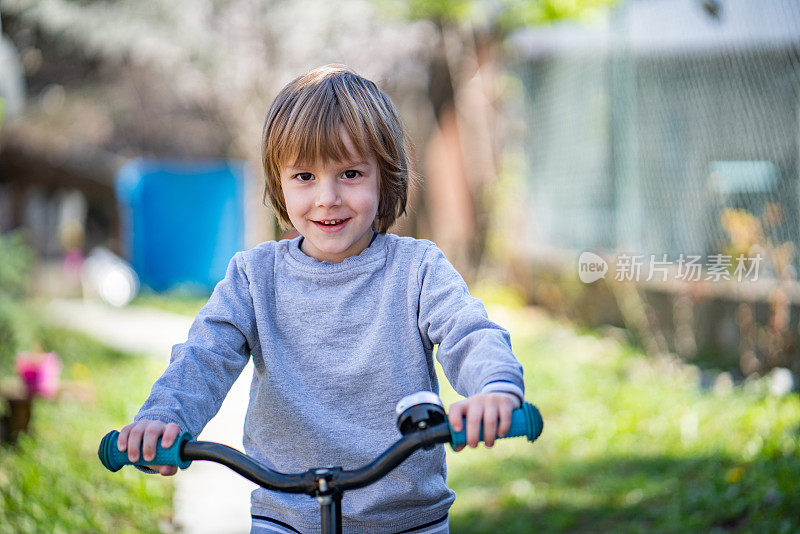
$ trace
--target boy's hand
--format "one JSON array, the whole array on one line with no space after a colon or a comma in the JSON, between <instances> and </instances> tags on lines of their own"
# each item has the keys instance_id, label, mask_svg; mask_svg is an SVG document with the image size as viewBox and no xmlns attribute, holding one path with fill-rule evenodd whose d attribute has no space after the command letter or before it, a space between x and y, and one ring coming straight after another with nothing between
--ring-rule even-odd
<instances>
[{"instance_id":1,"label":"boy's hand","mask_svg":"<svg viewBox=\"0 0 800 534\"><path fill-rule=\"evenodd\" d=\"M448 415L449 422L454 431L459 433L462 429L463 417L466 416L467 430L466 434L467 444L472 448L476 448L479 442L480 426L483 421L483 428L484 440L486 447L492 447L496 437L504 437L510 429L511 423L511 412L521 404L519 398L514 394L502 392L491 392L493 393L476 394L456 403L451 404ZM456 451L462 450L465 446L459 446Z\"/></svg>"},{"instance_id":2,"label":"boy's hand","mask_svg":"<svg viewBox=\"0 0 800 534\"><path fill-rule=\"evenodd\" d=\"M165 449L173 445L175 440L180 433L180 427L174 423L167 424L162 421L143 420L127 425L120 431L117 446L120 451L128 451L128 457L131 462L139 461L139 451L142 444L143 457L145 461L151 461L155 456L158 438L162 437L161 444ZM163 476L173 476L177 471L179 467L170 465L151 465L146 466L157 471Z\"/></svg>"}]
</instances>

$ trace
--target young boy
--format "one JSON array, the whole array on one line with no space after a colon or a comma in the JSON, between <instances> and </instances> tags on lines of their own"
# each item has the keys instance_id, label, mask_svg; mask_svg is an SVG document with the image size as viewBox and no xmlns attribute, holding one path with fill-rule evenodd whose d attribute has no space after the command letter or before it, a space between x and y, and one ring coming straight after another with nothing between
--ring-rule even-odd
<instances>
[{"instance_id":1,"label":"young boy","mask_svg":"<svg viewBox=\"0 0 800 534\"><path fill-rule=\"evenodd\" d=\"M468 446L476 448L481 422L487 447L510 428L510 414L523 400L522 368L512 353L508 332L488 320L482 302L470 296L462 278L433 243L385 233L405 209L409 177L405 132L394 104L375 84L340 66L325 66L297 78L280 91L267 114L262 142L266 192L279 219L299 231L300 238L267 242L233 257L226 274L192 324L187 341L173 347L171 362L131 424L121 430L118 445L135 462L141 444L145 459L152 459L159 436L168 448L183 429L196 437L218 410L230 387L252 355L255 367L244 431L244 452L270 468L283 472L302 472L312 467L330 465L351 469L367 464L398 438L393 407L404 396L422 390L439 392L432 359L434 345L438 345L436 356L456 391L468 398L450 406L448 419L457 432L466 416ZM379 482L347 493L341 504L345 532L448 532L447 513L456 496L446 485L445 450L442 446L418 451ZM310 497L258 489L252 495L253 532L319 532L319 507ZM173 475L177 467L153 466L161 475Z\"/></svg>"}]
</instances>

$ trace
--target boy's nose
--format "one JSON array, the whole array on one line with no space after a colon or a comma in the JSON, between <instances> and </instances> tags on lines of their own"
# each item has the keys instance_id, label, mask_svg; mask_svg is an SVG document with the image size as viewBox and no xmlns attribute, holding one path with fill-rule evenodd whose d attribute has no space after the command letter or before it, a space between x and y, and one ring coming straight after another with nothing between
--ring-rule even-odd
<instances>
[{"instance_id":1,"label":"boy's nose","mask_svg":"<svg viewBox=\"0 0 800 534\"><path fill-rule=\"evenodd\" d=\"M331 206L341 204L341 199L338 186L334 180L320 180L317 190L317 206Z\"/></svg>"}]
</instances>

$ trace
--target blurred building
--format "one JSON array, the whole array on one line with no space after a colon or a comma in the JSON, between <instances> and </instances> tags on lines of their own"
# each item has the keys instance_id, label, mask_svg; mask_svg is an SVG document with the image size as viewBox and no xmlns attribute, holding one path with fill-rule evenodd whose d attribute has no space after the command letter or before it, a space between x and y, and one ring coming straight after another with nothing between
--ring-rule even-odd
<instances>
[{"instance_id":1,"label":"blurred building","mask_svg":"<svg viewBox=\"0 0 800 534\"><path fill-rule=\"evenodd\" d=\"M723 207L741 208L760 218L770 202L778 209L780 222L766 229L768 239L800 245L800 186L800 4L793 0L717 0L634 0L623 3L610 19L593 27L566 25L519 34L514 42L524 58L518 68L525 85L529 129L528 156L529 203L532 207L530 245L544 245L571 250L602 249L651 254L711 254L720 252L729 238L718 220Z\"/></svg>"},{"instance_id":2,"label":"blurred building","mask_svg":"<svg viewBox=\"0 0 800 534\"><path fill-rule=\"evenodd\" d=\"M523 31L512 38L519 60L516 67L523 84L528 136L525 142L527 219L519 244L535 263L529 294L533 299L592 322L616 321L633 331L649 352L676 352L685 356L737 357L744 373L784 364L800 370L800 287L797 282L800 242L800 4L794 0L631 0L621 3L607 19L590 25L564 25ZM546 265L558 257L574 278L580 252L596 251L611 264L604 283L563 287L563 278L548 277ZM671 264L668 277L648 277L646 262L635 284L619 284L619 258L624 254ZM738 256L762 257L759 283L743 284L730 279ZM697 281L674 280L679 260L694 254L705 267ZM709 276L710 260L727 259L716 280Z\"/></svg>"},{"instance_id":3,"label":"blurred building","mask_svg":"<svg viewBox=\"0 0 800 534\"><path fill-rule=\"evenodd\" d=\"M98 4L80 2L24 0L3 4L3 33L15 46L28 90L23 112L13 121L6 121L0 133L0 231L25 227L32 243L46 257L61 253L58 224L65 212L78 213L85 223L87 249L100 243L119 253L124 251L119 242L120 226L114 189L115 175L125 161L141 157L174 160L236 159L248 161L244 200L246 246L280 236L274 218L262 201L263 181L260 169L259 139L266 109L279 88L302 72L325 63L344 62L382 84L408 112L412 130L426 132L430 127L424 100L418 104L425 85L424 74L429 24L390 23L372 1L350 0L334 4L320 0L293 2L199 2L189 5L163 0L143 3L131 0ZM82 200L64 207L64 197ZM307 40L308 31L319 37ZM350 32L337 31L346 24Z\"/></svg>"}]
</instances>

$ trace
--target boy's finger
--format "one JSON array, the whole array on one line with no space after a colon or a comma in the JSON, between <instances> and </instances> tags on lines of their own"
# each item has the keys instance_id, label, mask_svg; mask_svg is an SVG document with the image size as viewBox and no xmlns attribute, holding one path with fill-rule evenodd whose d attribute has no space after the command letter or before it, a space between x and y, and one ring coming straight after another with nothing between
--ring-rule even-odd
<instances>
[{"instance_id":1,"label":"boy's finger","mask_svg":"<svg viewBox=\"0 0 800 534\"><path fill-rule=\"evenodd\" d=\"M450 406L448 415L448 419L451 427L455 433L460 432L463 428L462 424L463 420L463 412L464 404L456 403Z\"/></svg>"},{"instance_id":2,"label":"boy's finger","mask_svg":"<svg viewBox=\"0 0 800 534\"><path fill-rule=\"evenodd\" d=\"M476 448L479 441L480 428L483 415L483 407L479 405L477 406L472 406L467 414L467 444L472 448Z\"/></svg>"},{"instance_id":3,"label":"boy's finger","mask_svg":"<svg viewBox=\"0 0 800 534\"><path fill-rule=\"evenodd\" d=\"M177 468L176 466L166 465L160 465L162 466L158 466L158 470L161 475L165 476L169 476L173 475L177 472Z\"/></svg>"},{"instance_id":4,"label":"boy's finger","mask_svg":"<svg viewBox=\"0 0 800 534\"><path fill-rule=\"evenodd\" d=\"M162 447L167 448L171 447L174 443L175 439L178 435L180 433L180 429L178 425L174 423L170 423L166 426L161 442Z\"/></svg>"},{"instance_id":5,"label":"boy's finger","mask_svg":"<svg viewBox=\"0 0 800 534\"><path fill-rule=\"evenodd\" d=\"M127 425L121 429L119 433L117 447L119 451L124 452L127 448L128 437L130 430L131 425Z\"/></svg>"},{"instance_id":6,"label":"boy's finger","mask_svg":"<svg viewBox=\"0 0 800 534\"><path fill-rule=\"evenodd\" d=\"M143 456L146 461L151 461L155 458L157 439L163 434L164 428L163 423L157 422L153 422L147 426L144 435L144 440L142 448Z\"/></svg>"},{"instance_id":7,"label":"boy's finger","mask_svg":"<svg viewBox=\"0 0 800 534\"><path fill-rule=\"evenodd\" d=\"M141 446L142 439L144 432L144 426L136 424L130 431L127 447L129 460L136 463L139 459L139 453Z\"/></svg>"},{"instance_id":8,"label":"boy's finger","mask_svg":"<svg viewBox=\"0 0 800 534\"><path fill-rule=\"evenodd\" d=\"M491 448L493 445L495 440L497 428L497 419L498 415L496 406L493 404L487 404L484 411L483 424L483 439L486 447Z\"/></svg>"},{"instance_id":9,"label":"boy's finger","mask_svg":"<svg viewBox=\"0 0 800 534\"><path fill-rule=\"evenodd\" d=\"M501 438L505 437L510 429L511 423L511 410L507 407L501 406L498 412L500 421L498 429L498 436Z\"/></svg>"}]
</instances>

